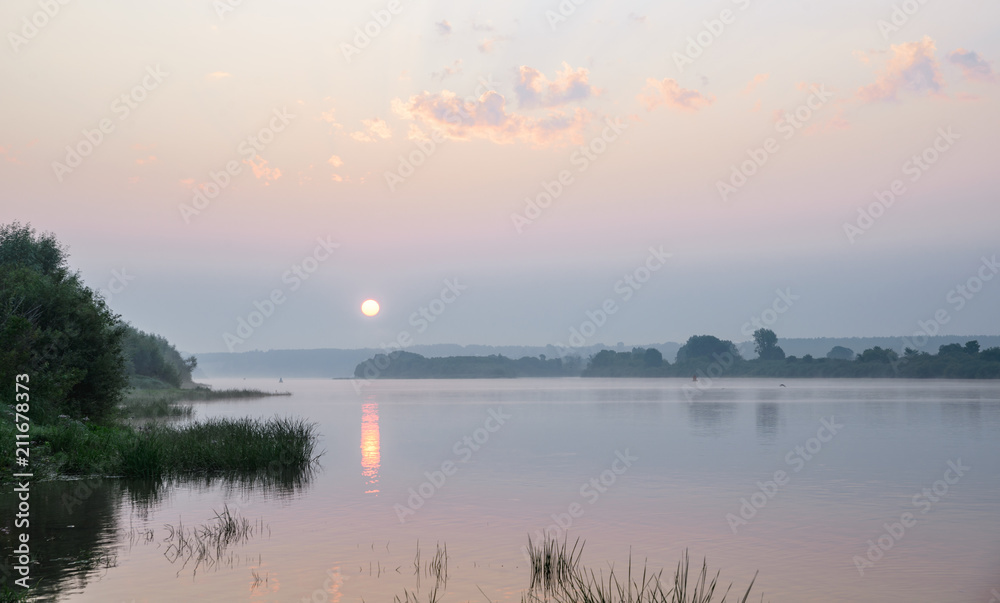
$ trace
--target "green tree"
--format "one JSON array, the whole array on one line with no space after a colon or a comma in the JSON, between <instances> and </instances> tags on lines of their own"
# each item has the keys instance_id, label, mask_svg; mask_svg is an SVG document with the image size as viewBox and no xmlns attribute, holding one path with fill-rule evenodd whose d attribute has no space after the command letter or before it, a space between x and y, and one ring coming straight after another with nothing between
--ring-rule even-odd
<instances>
[{"instance_id":1,"label":"green tree","mask_svg":"<svg viewBox=\"0 0 1000 603\"><path fill-rule=\"evenodd\" d=\"M643 362L646 367L660 367L663 363L663 357L661 352L655 348L647 348L643 355Z\"/></svg>"},{"instance_id":2,"label":"green tree","mask_svg":"<svg viewBox=\"0 0 1000 603\"><path fill-rule=\"evenodd\" d=\"M723 340L711 335L690 336L684 345L678 350L676 358L677 362L683 362L695 360L712 360L729 354L735 359L742 359L736 347L731 341Z\"/></svg>"},{"instance_id":3,"label":"green tree","mask_svg":"<svg viewBox=\"0 0 1000 603\"><path fill-rule=\"evenodd\" d=\"M841 346L835 346L827 353L826 357L829 359L846 360L850 361L855 359L855 354L852 349Z\"/></svg>"},{"instance_id":4,"label":"green tree","mask_svg":"<svg viewBox=\"0 0 1000 603\"><path fill-rule=\"evenodd\" d=\"M97 293L82 284L78 274L69 272L65 250L50 232L38 236L31 226L14 223L0 226L0 344L0 383L13 383L15 374L29 374L34 412L45 414L58 412L77 417L101 418L118 403L127 384L122 353L122 339L126 330Z\"/></svg>"},{"instance_id":5,"label":"green tree","mask_svg":"<svg viewBox=\"0 0 1000 603\"><path fill-rule=\"evenodd\" d=\"M755 343L755 351L761 360L780 360L785 358L785 353L777 344L778 339L775 333L771 329L760 328L753 332L753 339Z\"/></svg>"}]
</instances>

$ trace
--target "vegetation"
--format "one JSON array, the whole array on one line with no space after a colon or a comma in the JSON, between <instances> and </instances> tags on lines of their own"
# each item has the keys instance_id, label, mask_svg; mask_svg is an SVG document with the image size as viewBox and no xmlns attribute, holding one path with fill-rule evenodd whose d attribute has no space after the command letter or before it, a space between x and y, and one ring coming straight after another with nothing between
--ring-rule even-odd
<instances>
[{"instance_id":1,"label":"vegetation","mask_svg":"<svg viewBox=\"0 0 1000 603\"><path fill-rule=\"evenodd\" d=\"M754 332L755 349L760 357L749 360L743 359L732 343L709 336L693 336L682 348L674 364L651 362L647 349L635 348L630 352L603 351L593 356L582 374L586 377L681 377L702 376L757 377L942 378L987 379L1000 378L1000 348L996 347L981 350L978 342L974 340L963 345L951 344L940 346L937 355L906 348L902 357L893 350L876 346L856 355L849 349L837 346L824 358L786 356L777 343L777 336L767 328Z\"/></svg>"},{"instance_id":2,"label":"vegetation","mask_svg":"<svg viewBox=\"0 0 1000 603\"><path fill-rule=\"evenodd\" d=\"M529 538L528 554L531 565L531 588L522 599L523 603L707 603L726 601L733 584L717 599L716 594L720 572L709 580L707 561L704 561L700 572L691 583L687 551L679 562L672 581L664 581L663 570L653 573L643 566L641 573L633 570L630 558L625 574L618 576L612 566L607 577L584 569L579 563L583 545L577 540L572 549L568 549L566 541L559 542L551 538L536 546ZM736 599L740 603L747 603L756 576L740 599Z\"/></svg>"},{"instance_id":3,"label":"vegetation","mask_svg":"<svg viewBox=\"0 0 1000 603\"><path fill-rule=\"evenodd\" d=\"M255 397L275 394L252 390L215 391L191 385L191 373L198 361L193 357L184 359L165 338L127 326L68 266L66 251L51 233L39 235L29 226L16 223L0 226L0 383L13 384L17 374L28 374L30 404L31 437L31 464L36 478L48 475L103 475L157 479L190 474L240 476L269 471L271 476L302 475L311 467L316 436L313 425L300 420L275 418L265 421L246 419L209 421L176 427L159 424L132 425L134 419L188 418L192 409L178 401ZM13 395L1 404L0 443L9 451L15 446ZM11 479L11 466L0 469L0 483Z\"/></svg>"},{"instance_id":4,"label":"vegetation","mask_svg":"<svg viewBox=\"0 0 1000 603\"><path fill-rule=\"evenodd\" d=\"M427 358L418 354L402 351L395 351L388 354L380 354L359 364L354 371L355 377L364 379L387 378L503 378L526 377L558 377L579 375L581 366L580 359L576 357L547 359L543 354L538 357L525 357L515 360L501 355L481 356L460 356L440 358Z\"/></svg>"}]
</instances>

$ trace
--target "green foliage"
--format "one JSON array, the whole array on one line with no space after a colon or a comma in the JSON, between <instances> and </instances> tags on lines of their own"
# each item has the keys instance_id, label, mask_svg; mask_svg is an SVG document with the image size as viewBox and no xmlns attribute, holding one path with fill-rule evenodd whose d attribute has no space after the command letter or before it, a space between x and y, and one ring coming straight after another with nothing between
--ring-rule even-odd
<instances>
[{"instance_id":1,"label":"green foliage","mask_svg":"<svg viewBox=\"0 0 1000 603\"><path fill-rule=\"evenodd\" d=\"M191 372L197 364L196 358L192 356L184 360L174 346L161 336L144 332L127 325L123 346L126 362L126 367L130 375L134 375L154 378L176 387L191 383Z\"/></svg>"},{"instance_id":2,"label":"green foliage","mask_svg":"<svg viewBox=\"0 0 1000 603\"><path fill-rule=\"evenodd\" d=\"M850 361L855 359L855 354L852 349L841 346L835 346L827 353L826 358L833 360L845 360Z\"/></svg>"},{"instance_id":3,"label":"green foliage","mask_svg":"<svg viewBox=\"0 0 1000 603\"><path fill-rule=\"evenodd\" d=\"M676 359L678 363L696 360L711 360L729 354L738 359L742 357L736 347L731 341L723 340L711 335L691 336L684 345L678 350Z\"/></svg>"},{"instance_id":4,"label":"green foliage","mask_svg":"<svg viewBox=\"0 0 1000 603\"><path fill-rule=\"evenodd\" d=\"M479 356L459 356L439 358L427 358L418 354L402 351L395 351L388 354L380 354L357 365L354 372L355 377L361 379L396 378L495 378L575 376L580 374L580 361L577 357L545 359L538 357L525 357L515 360L501 355Z\"/></svg>"},{"instance_id":5,"label":"green foliage","mask_svg":"<svg viewBox=\"0 0 1000 603\"><path fill-rule=\"evenodd\" d=\"M51 234L37 235L32 227L16 223L0 226L0 368L0 382L12 383L16 374L29 374L35 420L44 420L56 414L95 418L103 417L120 400L127 383L121 352L124 329L102 299L80 281L78 274L69 272L64 251Z\"/></svg>"}]
</instances>

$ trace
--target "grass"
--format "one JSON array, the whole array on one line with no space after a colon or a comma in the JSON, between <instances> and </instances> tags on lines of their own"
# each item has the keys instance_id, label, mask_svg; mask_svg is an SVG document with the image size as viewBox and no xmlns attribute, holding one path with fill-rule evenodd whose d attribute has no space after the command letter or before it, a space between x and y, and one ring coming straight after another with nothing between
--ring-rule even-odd
<instances>
[{"instance_id":1,"label":"grass","mask_svg":"<svg viewBox=\"0 0 1000 603\"><path fill-rule=\"evenodd\" d=\"M191 528L187 528L180 522L175 526L167 523L168 536L163 540L166 545L164 556L173 563L183 561L182 568L194 561L193 573L196 575L199 568L203 566L210 568L226 562L229 557L227 554L232 547L240 545L254 537L270 531L261 520L251 523L248 519L230 511L226 504L221 512L215 511L215 517L209 523ZM260 583L259 576L256 582Z\"/></svg>"},{"instance_id":2,"label":"grass","mask_svg":"<svg viewBox=\"0 0 1000 603\"><path fill-rule=\"evenodd\" d=\"M28 591L24 589L12 590L5 583L0 590L0 603L26 603L28 599L27 595Z\"/></svg>"},{"instance_id":3,"label":"grass","mask_svg":"<svg viewBox=\"0 0 1000 603\"><path fill-rule=\"evenodd\" d=\"M265 485L300 481L308 478L317 458L315 425L304 420L276 417L265 420L247 418L233 419L216 419L179 426L152 424L140 428L119 424L104 425L64 419L53 425L35 425L32 429L31 460L36 476L57 475L87 476L96 475L154 479L195 475L226 476ZM0 439L13 441L13 428L0 423Z\"/></svg>"},{"instance_id":4,"label":"grass","mask_svg":"<svg viewBox=\"0 0 1000 603\"><path fill-rule=\"evenodd\" d=\"M618 575L612 566L607 577L584 569L579 563L583 547L578 540L570 550L565 540L561 543L553 538L537 545L529 540L528 553L531 564L531 587L521 600L525 603L725 603L733 584L716 600L719 572L709 580L707 561L703 561L702 569L691 584L690 561L686 551L679 562L671 583L664 583L663 570L652 574L645 565L640 572L633 572L631 557L624 575ZM756 575L742 598L735 600L739 603L747 603Z\"/></svg>"},{"instance_id":5,"label":"grass","mask_svg":"<svg viewBox=\"0 0 1000 603\"><path fill-rule=\"evenodd\" d=\"M159 478L198 475L221 475L263 485L298 485L309 478L316 459L314 452L316 440L315 425L300 419L276 418L267 420L243 419L212 420L176 426L162 425L162 419L189 419L194 415L192 407L179 401L247 398L291 394L247 389L217 391L206 388L184 389L132 389L113 417L99 423L60 416L43 423L31 423L31 465L36 478L64 476L115 476L135 478ZM16 432L12 419L0 422L0 445L9 450L15 447ZM0 468L0 484L13 481L13 464ZM4 404L0 409L9 415L14 411Z\"/></svg>"}]
</instances>

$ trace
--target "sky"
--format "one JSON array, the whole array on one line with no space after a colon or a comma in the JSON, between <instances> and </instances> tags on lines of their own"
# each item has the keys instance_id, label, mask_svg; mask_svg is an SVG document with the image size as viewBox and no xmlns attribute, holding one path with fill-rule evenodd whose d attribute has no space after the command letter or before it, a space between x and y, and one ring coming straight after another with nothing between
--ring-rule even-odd
<instances>
[{"instance_id":1,"label":"sky","mask_svg":"<svg viewBox=\"0 0 1000 603\"><path fill-rule=\"evenodd\" d=\"M516 345L643 344L711 334L741 342L758 322L784 337L1000 333L996 169L1000 131L1000 4L994 1L696 2L481 2L178 0L171 2L10 0L0 5L0 183L0 223L25 222L67 244L71 265L129 323L165 336L184 352L373 347L439 343ZM359 307L368 297L380 301L381 313L367 319Z\"/></svg>"}]
</instances>

